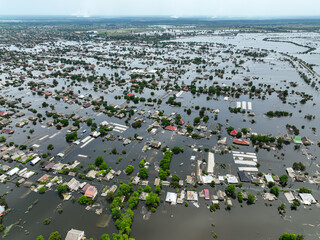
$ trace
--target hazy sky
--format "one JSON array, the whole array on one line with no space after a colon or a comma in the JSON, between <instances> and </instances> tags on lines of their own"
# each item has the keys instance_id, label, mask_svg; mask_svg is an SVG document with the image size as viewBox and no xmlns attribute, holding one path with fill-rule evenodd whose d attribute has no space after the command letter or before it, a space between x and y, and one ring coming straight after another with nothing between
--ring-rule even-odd
<instances>
[{"instance_id":1,"label":"hazy sky","mask_svg":"<svg viewBox=\"0 0 320 240\"><path fill-rule=\"evenodd\" d=\"M98 15L111 16L128 15L132 16L143 15L189 16L197 16L202 15L216 17L255 17L278 16L320 16L320 0L0 0L0 15L68 15L87 16Z\"/></svg>"}]
</instances>

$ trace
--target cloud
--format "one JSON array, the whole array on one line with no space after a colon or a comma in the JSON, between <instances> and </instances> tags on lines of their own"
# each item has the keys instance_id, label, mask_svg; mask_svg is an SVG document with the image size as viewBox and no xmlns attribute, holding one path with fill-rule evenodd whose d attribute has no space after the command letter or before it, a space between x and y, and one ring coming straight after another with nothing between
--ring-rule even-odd
<instances>
[{"instance_id":1,"label":"cloud","mask_svg":"<svg viewBox=\"0 0 320 240\"><path fill-rule=\"evenodd\" d=\"M54 0L50 1L40 0L0 0L0 14L21 14L44 15L75 15L83 16L102 15L106 16L141 15L191 16L198 16L202 15L219 17L220 16L238 16L242 17L259 16L307 16L316 15L320 16L320 0L226 0L223 1L219 0Z\"/></svg>"}]
</instances>

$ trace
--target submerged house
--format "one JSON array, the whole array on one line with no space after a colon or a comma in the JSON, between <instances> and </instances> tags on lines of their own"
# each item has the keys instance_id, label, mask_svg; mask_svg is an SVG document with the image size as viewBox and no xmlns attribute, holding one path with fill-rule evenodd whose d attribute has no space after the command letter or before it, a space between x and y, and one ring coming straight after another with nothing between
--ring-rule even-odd
<instances>
[{"instance_id":1,"label":"submerged house","mask_svg":"<svg viewBox=\"0 0 320 240\"><path fill-rule=\"evenodd\" d=\"M241 182L249 182L251 181L251 177L250 176L247 172L243 171L238 171L238 175Z\"/></svg>"},{"instance_id":2,"label":"submerged house","mask_svg":"<svg viewBox=\"0 0 320 240\"><path fill-rule=\"evenodd\" d=\"M89 186L86 190L84 196L85 196L89 198L95 199L95 196L96 198L98 192L96 188L97 187L91 186Z\"/></svg>"},{"instance_id":3,"label":"submerged house","mask_svg":"<svg viewBox=\"0 0 320 240\"><path fill-rule=\"evenodd\" d=\"M67 234L67 235L65 239L66 240L83 240L85 239L85 235L84 231L77 230L75 229L71 229Z\"/></svg>"}]
</instances>

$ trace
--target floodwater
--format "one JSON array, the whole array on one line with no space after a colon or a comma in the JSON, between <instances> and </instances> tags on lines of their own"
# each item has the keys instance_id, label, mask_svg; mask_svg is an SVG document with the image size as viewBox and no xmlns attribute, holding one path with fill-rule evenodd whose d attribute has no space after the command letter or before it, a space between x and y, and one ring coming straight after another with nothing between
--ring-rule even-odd
<instances>
[{"instance_id":1,"label":"floodwater","mask_svg":"<svg viewBox=\"0 0 320 240\"><path fill-rule=\"evenodd\" d=\"M213 124L215 129L217 122L223 124L223 129L232 125L235 129L248 128L257 133L278 136L288 133L285 127L287 123L296 125L300 130L300 136L308 136L315 144L295 150L293 145L284 145L281 150L269 151L261 149L257 153L260 171L273 173L277 175L285 174L285 167L291 167L293 162L301 162L306 165L309 176L316 176L319 169L319 159L312 160L303 155L301 150L305 149L314 156L319 156L318 135L320 113L319 104L319 91L303 82L296 71L283 61L278 60L283 57L278 52L287 53L298 57L311 64L316 64L314 70L320 75L319 34L312 33L304 40L299 33L292 33L292 40L290 34L239 34L235 36L204 36L175 40L179 45L171 54L183 54L179 47L184 48L190 41L196 44L213 43L221 43L232 49L256 48L274 50L263 62L246 61L244 65L251 71L233 77L233 80L215 79L221 84L231 86L232 82L243 84L243 76L258 76L259 80L254 80L254 84L269 84L276 89L285 90L291 80L299 85L293 90L313 95L313 100L303 105L299 103L302 97L295 95L289 96L285 105L274 92L263 100L258 98L250 99L248 95L241 95L239 99L224 101L221 95L215 100L206 100L206 95L193 96L190 92L184 92L181 98L182 108L176 108L163 103L161 107L167 116L174 112L191 121L198 116L198 111L193 110L189 117L183 109L197 106L220 110L218 121L214 120L214 114L210 114L210 119L207 126ZM303 234L306 240L319 239L320 233L319 209L315 205L305 208L301 205L297 211L291 211L289 205L282 193L276 202L268 202L262 199L257 192L263 192L263 188L244 183L243 187L249 193L258 194L258 202L253 205L240 204L234 199L232 209L227 211L221 202L221 209L211 213L208 208L210 202L200 198L198 209L191 202L187 208L183 205L172 206L166 203L161 203L156 212L151 214L149 220L144 220L141 210L144 204L141 200L135 212L131 236L137 240L184 239L213 239L212 234L216 233L219 239L227 240L236 239L256 240L277 239L284 232L291 232ZM84 230L87 237L98 239L103 234L117 232L114 222L110 217L109 203L99 196L95 207L89 210L75 202L61 200L56 191L48 191L42 195L32 192L22 184L18 189L14 183L0 184L0 193L8 192L7 201L12 210L4 219L6 227L20 220L19 225L13 227L5 239L34 239L41 234L47 237L52 231L58 231L64 237L71 228ZM72 144L62 162L79 160L85 167L98 156L103 156L107 163L115 170L123 170L128 164L132 164L137 172L139 161L144 158L150 163L148 184L152 186L157 173L154 169L162 157L161 151L151 150L142 153L144 142L135 141L124 147L120 141L109 141L98 138L84 148ZM195 163L189 159L194 155L197 159L208 158L205 152L195 152L192 148L211 148L217 144L217 138L214 134L210 139L196 140L168 132L161 132L156 135L152 135L146 131L153 120L145 118L146 122L137 130L130 128L122 133L113 132L115 136L133 137L136 132L146 140L157 139L170 147L179 146L184 148L184 153L172 156L171 171L185 180L186 176L196 171ZM69 147L64 140L66 129L59 130L59 134L51 138L57 131L55 128L45 128L29 123L25 132L17 130L9 139L19 144L40 144L36 151L45 152L47 145L54 144L53 156ZM54 105L57 112L69 112L93 118L96 123L107 121L125 125L124 120L97 114L89 108L85 109L78 105L71 105L48 98L49 103ZM75 92L81 91L81 94L92 94L94 98L102 95L109 103L122 104L124 99L113 99L125 90L115 86L108 89L108 93L83 90L83 86L91 90L93 84L85 82L73 87ZM216 162L215 175L224 175L228 173L236 174L238 166L234 164L231 154L215 155ZM250 118L245 114L231 114L227 107L235 107L237 101L252 101L256 124L249 123ZM315 41L317 49L310 54L301 54L306 48L287 43L264 42L265 37L272 38L279 38L306 44L311 41ZM39 109L45 98L31 94L29 89L20 92L24 102L32 102L32 108ZM110 182L93 182L100 194L104 186L128 182L130 177L123 173ZM315 199L320 200L320 192L317 185L306 183L293 183L286 187L295 190L303 186L312 190ZM270 110L283 110L293 113L292 117L274 118L270 119L263 114ZM179 80L189 84L199 74L194 71L189 71ZM282 202L288 205L285 216L278 215L277 208ZM148 107L141 103L136 105L138 110L143 109L152 113L159 107ZM124 148L128 152L124 155L114 155L108 154L115 146L120 153ZM149 66L138 60L129 60L132 67ZM230 62L221 62L219 66L231 71L232 67ZM14 94L16 90L12 86L5 90L1 90L3 94ZM168 187L164 187L160 199L164 199L167 191L176 191ZM150 97L151 89L145 89L139 96ZM165 90L158 90L153 97L160 98L165 94ZM254 152L254 148L241 146L239 151ZM315 120L309 121L303 118L307 114L315 114ZM117 71L101 68L98 73L113 73ZM201 80L196 86L209 86L209 81ZM217 53L217 60L229 56L225 53ZM51 223L47 226L43 224L44 218L51 218ZM36 129L29 140L27 138L30 128ZM225 186L216 186L212 191L223 190ZM39 200L30 211L26 212L35 200ZM33 181L42 176L41 172L30 180ZM88 135L90 131L79 135L82 139ZM165 66L160 60L154 67ZM224 169L220 167L220 163L225 163L228 167ZM78 158L79 154L88 155L88 158ZM103 208L100 216L94 210ZM81 193L72 193L76 200ZM62 208L64 213L58 214L57 208ZM84 123L79 132L88 128ZM119 156L123 157L122 162L116 163ZM43 140L38 140L45 135L50 135ZM206 187L200 185L198 192ZM12 126L20 120L13 120ZM28 168L39 170L38 166ZM67 180L72 178L68 176L62 177ZM228 145L232 139L228 136ZM26 111L26 118L31 112ZM91 59L95 65L97 60ZM105 47L110 51L110 45ZM5 163L13 166L15 163ZM289 105L289 102L298 104Z\"/></svg>"}]
</instances>

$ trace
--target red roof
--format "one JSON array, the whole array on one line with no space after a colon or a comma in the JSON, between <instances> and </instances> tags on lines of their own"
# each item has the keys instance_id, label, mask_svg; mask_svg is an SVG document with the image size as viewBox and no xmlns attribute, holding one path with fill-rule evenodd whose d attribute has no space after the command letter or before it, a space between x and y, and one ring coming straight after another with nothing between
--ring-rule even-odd
<instances>
[{"instance_id":1,"label":"red roof","mask_svg":"<svg viewBox=\"0 0 320 240\"><path fill-rule=\"evenodd\" d=\"M4 150L8 149L8 147L4 147L0 149L2 151L6 151Z\"/></svg>"},{"instance_id":2,"label":"red roof","mask_svg":"<svg viewBox=\"0 0 320 240\"><path fill-rule=\"evenodd\" d=\"M85 196L91 198L92 198L96 195L97 189L93 186L89 186L86 191L84 195Z\"/></svg>"},{"instance_id":3,"label":"red roof","mask_svg":"<svg viewBox=\"0 0 320 240\"><path fill-rule=\"evenodd\" d=\"M181 125L182 125L186 122L184 120L180 120L179 123Z\"/></svg>"},{"instance_id":4,"label":"red roof","mask_svg":"<svg viewBox=\"0 0 320 240\"><path fill-rule=\"evenodd\" d=\"M245 140L239 139L233 139L233 143L242 145L246 145L249 146L250 144L250 142Z\"/></svg>"},{"instance_id":5,"label":"red roof","mask_svg":"<svg viewBox=\"0 0 320 240\"><path fill-rule=\"evenodd\" d=\"M236 136L238 132L236 130L232 130L230 133L230 135L235 136Z\"/></svg>"},{"instance_id":6,"label":"red roof","mask_svg":"<svg viewBox=\"0 0 320 240\"><path fill-rule=\"evenodd\" d=\"M50 175L46 174L45 174L40 178L38 180L39 182L43 182L48 180L50 177Z\"/></svg>"},{"instance_id":7,"label":"red roof","mask_svg":"<svg viewBox=\"0 0 320 240\"><path fill-rule=\"evenodd\" d=\"M12 115L14 113L7 111L0 111L0 116Z\"/></svg>"},{"instance_id":8,"label":"red roof","mask_svg":"<svg viewBox=\"0 0 320 240\"><path fill-rule=\"evenodd\" d=\"M127 96L129 96L129 97L134 95L132 93L128 93Z\"/></svg>"},{"instance_id":9,"label":"red roof","mask_svg":"<svg viewBox=\"0 0 320 240\"><path fill-rule=\"evenodd\" d=\"M14 133L14 130L10 129L4 129L3 128L2 133L10 134Z\"/></svg>"},{"instance_id":10,"label":"red roof","mask_svg":"<svg viewBox=\"0 0 320 240\"><path fill-rule=\"evenodd\" d=\"M177 130L177 127L173 126L169 126L165 127L165 131L166 130L174 131Z\"/></svg>"},{"instance_id":11,"label":"red roof","mask_svg":"<svg viewBox=\"0 0 320 240\"><path fill-rule=\"evenodd\" d=\"M208 189L204 189L205 199L208 200L210 199L209 192L209 190Z\"/></svg>"}]
</instances>

